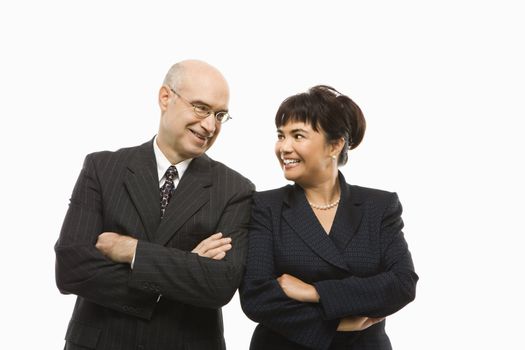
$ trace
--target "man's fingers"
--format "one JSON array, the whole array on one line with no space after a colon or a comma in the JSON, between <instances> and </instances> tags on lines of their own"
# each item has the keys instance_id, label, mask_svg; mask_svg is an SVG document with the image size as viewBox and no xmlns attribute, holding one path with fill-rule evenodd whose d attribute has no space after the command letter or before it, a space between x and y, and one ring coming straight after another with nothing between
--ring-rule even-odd
<instances>
[{"instance_id":1,"label":"man's fingers","mask_svg":"<svg viewBox=\"0 0 525 350\"><path fill-rule=\"evenodd\" d=\"M228 238L224 238L208 241L209 242L204 242L200 248L196 249L197 250L202 253L204 253L210 250L212 250L231 243L231 238L227 237Z\"/></svg>"},{"instance_id":2,"label":"man's fingers","mask_svg":"<svg viewBox=\"0 0 525 350\"><path fill-rule=\"evenodd\" d=\"M207 257L212 258L217 255L223 252L225 252L224 253L232 248L231 244L225 244L216 248L205 251L203 254L199 254L199 255Z\"/></svg>"},{"instance_id":3,"label":"man's fingers","mask_svg":"<svg viewBox=\"0 0 525 350\"><path fill-rule=\"evenodd\" d=\"M108 249L112 246L119 235L113 232L102 232L97 238L97 240L95 244L96 249L97 249L105 254L106 254Z\"/></svg>"},{"instance_id":4,"label":"man's fingers","mask_svg":"<svg viewBox=\"0 0 525 350\"><path fill-rule=\"evenodd\" d=\"M200 253L207 250L208 249L210 249L210 244L214 244L212 243L218 241L222 238L222 234L223 233L219 232L208 237L200 242L199 243L192 251L192 252L196 253Z\"/></svg>"},{"instance_id":5,"label":"man's fingers","mask_svg":"<svg viewBox=\"0 0 525 350\"><path fill-rule=\"evenodd\" d=\"M200 250L206 245L211 242L215 241L221 238L222 237L222 233L220 232L212 235L203 240L195 247L193 251Z\"/></svg>"},{"instance_id":6,"label":"man's fingers","mask_svg":"<svg viewBox=\"0 0 525 350\"><path fill-rule=\"evenodd\" d=\"M213 257L211 258L215 260L220 260L224 258L226 255L226 251L225 253L224 251L219 253Z\"/></svg>"},{"instance_id":7,"label":"man's fingers","mask_svg":"<svg viewBox=\"0 0 525 350\"><path fill-rule=\"evenodd\" d=\"M219 232L210 236L199 243L191 252L196 253L200 256L214 259L219 260L225 257L227 251L231 249L232 247L231 243L232 241L230 237L223 237L223 233Z\"/></svg>"},{"instance_id":8,"label":"man's fingers","mask_svg":"<svg viewBox=\"0 0 525 350\"><path fill-rule=\"evenodd\" d=\"M223 233L219 232L212 235L211 235L202 241L201 243L206 244L208 242L217 240L221 238Z\"/></svg>"},{"instance_id":9,"label":"man's fingers","mask_svg":"<svg viewBox=\"0 0 525 350\"><path fill-rule=\"evenodd\" d=\"M228 242L231 242L231 240L224 240L226 241L217 242L213 242L215 243L206 245L208 244L202 245L204 246L199 249L194 249L192 252L204 257L212 258L218 254L222 252L226 252L232 248L232 245Z\"/></svg>"},{"instance_id":10,"label":"man's fingers","mask_svg":"<svg viewBox=\"0 0 525 350\"><path fill-rule=\"evenodd\" d=\"M207 250L210 250L221 246L226 245L231 243L231 238L227 237L225 238L223 238L215 240L210 241L204 244L204 248Z\"/></svg>"}]
</instances>

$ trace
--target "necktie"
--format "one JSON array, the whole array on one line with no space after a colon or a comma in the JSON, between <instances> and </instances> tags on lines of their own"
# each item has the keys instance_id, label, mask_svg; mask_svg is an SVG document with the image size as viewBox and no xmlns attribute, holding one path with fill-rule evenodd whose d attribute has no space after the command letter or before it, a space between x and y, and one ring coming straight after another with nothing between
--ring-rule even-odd
<instances>
[{"instance_id":1,"label":"necktie","mask_svg":"<svg viewBox=\"0 0 525 350\"><path fill-rule=\"evenodd\" d=\"M166 181L165 182L160 189L160 199L161 219L163 218L166 208L171 198L173 192L174 186L174 180L178 175L177 169L172 164L167 170L165 174Z\"/></svg>"}]
</instances>

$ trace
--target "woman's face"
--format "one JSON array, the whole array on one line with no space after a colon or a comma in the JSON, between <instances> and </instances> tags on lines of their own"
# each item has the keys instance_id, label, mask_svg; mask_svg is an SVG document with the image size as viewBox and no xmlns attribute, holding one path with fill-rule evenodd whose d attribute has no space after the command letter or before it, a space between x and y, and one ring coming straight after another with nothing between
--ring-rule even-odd
<instances>
[{"instance_id":1,"label":"woman's face","mask_svg":"<svg viewBox=\"0 0 525 350\"><path fill-rule=\"evenodd\" d=\"M334 176L334 168L337 169L337 162L330 156L335 155L337 156L335 147L327 143L324 133L315 131L310 125L302 122L295 122L291 121L277 129L277 141L275 147L275 153L283 170L286 179L297 183L303 186L309 186L318 184L329 179Z\"/></svg>"}]
</instances>

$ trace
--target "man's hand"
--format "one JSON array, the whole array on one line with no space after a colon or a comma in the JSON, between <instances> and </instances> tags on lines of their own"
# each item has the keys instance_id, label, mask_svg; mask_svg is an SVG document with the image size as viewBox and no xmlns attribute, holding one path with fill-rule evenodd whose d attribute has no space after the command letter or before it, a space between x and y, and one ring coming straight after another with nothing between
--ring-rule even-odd
<instances>
[{"instance_id":1,"label":"man's hand","mask_svg":"<svg viewBox=\"0 0 525 350\"><path fill-rule=\"evenodd\" d=\"M95 246L100 252L113 261L119 263L131 263L137 246L137 239L129 236L123 235L113 232L104 232L99 235Z\"/></svg>"},{"instance_id":2,"label":"man's hand","mask_svg":"<svg viewBox=\"0 0 525 350\"><path fill-rule=\"evenodd\" d=\"M222 233L218 233L214 234L200 242L192 251L200 256L209 258L217 260L221 260L226 256L226 252L232 248L231 242L231 238L229 237L222 238Z\"/></svg>"},{"instance_id":3,"label":"man's hand","mask_svg":"<svg viewBox=\"0 0 525 350\"><path fill-rule=\"evenodd\" d=\"M340 322L337 328L337 331L343 331L341 332L350 331L361 331L375 324L384 320L386 318L376 318L356 316L349 316L351 317L346 317L340 320Z\"/></svg>"},{"instance_id":4,"label":"man's hand","mask_svg":"<svg viewBox=\"0 0 525 350\"><path fill-rule=\"evenodd\" d=\"M309 302L318 303L320 297L317 291L313 285L308 284L297 278L288 274L284 274L277 278L278 283L284 292L288 297L297 301L304 302Z\"/></svg>"}]
</instances>

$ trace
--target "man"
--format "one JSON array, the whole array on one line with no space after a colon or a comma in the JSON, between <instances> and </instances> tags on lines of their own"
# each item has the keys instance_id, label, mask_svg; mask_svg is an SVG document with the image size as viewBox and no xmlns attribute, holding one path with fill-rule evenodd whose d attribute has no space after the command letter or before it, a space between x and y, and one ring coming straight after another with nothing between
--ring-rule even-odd
<instances>
[{"instance_id":1,"label":"man","mask_svg":"<svg viewBox=\"0 0 525 350\"><path fill-rule=\"evenodd\" d=\"M221 309L233 296L242 276L246 250L246 235L253 184L236 172L208 157L205 152L215 141L223 123L230 118L228 112L229 90L226 80L217 69L202 61L188 60L174 65L169 71L159 92L161 115L158 133L154 139L140 146L122 149L115 152L99 152L88 155L74 189L59 238L55 246L57 285L61 293L78 295L67 333L65 349L156 349L225 349Z\"/></svg>"}]
</instances>

